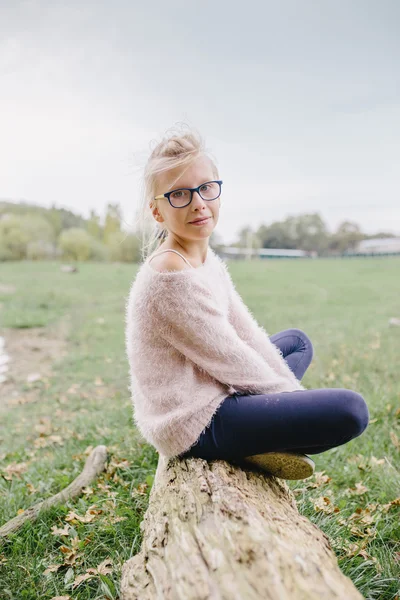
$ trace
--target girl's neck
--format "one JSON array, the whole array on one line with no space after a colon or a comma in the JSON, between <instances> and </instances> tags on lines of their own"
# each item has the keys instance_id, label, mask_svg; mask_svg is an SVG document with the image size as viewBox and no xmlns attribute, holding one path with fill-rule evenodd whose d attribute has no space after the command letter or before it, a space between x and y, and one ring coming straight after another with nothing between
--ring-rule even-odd
<instances>
[{"instance_id":1,"label":"girl's neck","mask_svg":"<svg viewBox=\"0 0 400 600\"><path fill-rule=\"evenodd\" d=\"M178 251L181 254L188 260L193 267L198 267L205 263L207 258L208 248L208 239L207 244L200 252L198 248L191 250L186 247L186 248L174 241L167 238L157 249L155 252L169 249Z\"/></svg>"}]
</instances>

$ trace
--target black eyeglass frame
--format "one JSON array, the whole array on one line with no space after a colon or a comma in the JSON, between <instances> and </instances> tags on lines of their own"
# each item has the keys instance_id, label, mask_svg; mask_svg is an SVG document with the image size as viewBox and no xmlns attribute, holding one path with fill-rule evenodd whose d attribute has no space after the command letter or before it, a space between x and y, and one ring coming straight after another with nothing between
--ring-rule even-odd
<instances>
[{"instance_id":1,"label":"black eyeglass frame","mask_svg":"<svg viewBox=\"0 0 400 600\"><path fill-rule=\"evenodd\" d=\"M183 208L189 205L192 201L194 192L197 192L203 200L208 201L213 201L219 198L221 194L223 180L216 180L212 181L208 181L203 183L196 188L179 188L158 196L154 197L155 200L166 198L170 204L174 208ZM173 205L170 199L170 195L173 193L182 190L186 190L191 192L191 196L189 202L185 205L177 207ZM204 199L200 192L200 188L209 183L219 183L219 193L215 198L211 199Z\"/></svg>"}]
</instances>

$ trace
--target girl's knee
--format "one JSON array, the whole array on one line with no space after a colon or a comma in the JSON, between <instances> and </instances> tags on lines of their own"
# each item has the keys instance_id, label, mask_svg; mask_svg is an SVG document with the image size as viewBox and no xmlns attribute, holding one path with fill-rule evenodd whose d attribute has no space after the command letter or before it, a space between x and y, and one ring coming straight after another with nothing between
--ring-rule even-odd
<instances>
[{"instance_id":1,"label":"girl's knee","mask_svg":"<svg viewBox=\"0 0 400 600\"><path fill-rule=\"evenodd\" d=\"M292 328L288 330L290 334L298 337L303 341L306 347L307 347L310 354L311 360L313 357L314 352L313 345L311 341L311 340L308 336L303 330L296 328Z\"/></svg>"},{"instance_id":2,"label":"girl's knee","mask_svg":"<svg viewBox=\"0 0 400 600\"><path fill-rule=\"evenodd\" d=\"M344 389L342 390L343 398L343 412L346 418L346 420L354 431L353 436L355 437L361 434L366 428L369 422L369 412L368 407L363 397L358 393L352 390Z\"/></svg>"}]
</instances>

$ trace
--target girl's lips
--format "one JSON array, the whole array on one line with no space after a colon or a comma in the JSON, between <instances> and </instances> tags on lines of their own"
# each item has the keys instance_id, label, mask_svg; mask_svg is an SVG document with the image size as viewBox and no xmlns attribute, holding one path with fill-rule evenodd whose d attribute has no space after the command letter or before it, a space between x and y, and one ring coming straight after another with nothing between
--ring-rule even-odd
<instances>
[{"instance_id":1,"label":"girl's lips","mask_svg":"<svg viewBox=\"0 0 400 600\"><path fill-rule=\"evenodd\" d=\"M200 220L202 221L190 222L190 224L199 226L203 224L207 223L210 218L211 217L207 217L207 218Z\"/></svg>"}]
</instances>

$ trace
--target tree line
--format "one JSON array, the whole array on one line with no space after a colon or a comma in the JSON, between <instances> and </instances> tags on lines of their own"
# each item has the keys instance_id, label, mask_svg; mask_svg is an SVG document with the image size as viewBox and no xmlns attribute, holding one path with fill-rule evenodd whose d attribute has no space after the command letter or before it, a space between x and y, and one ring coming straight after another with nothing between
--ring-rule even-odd
<instances>
[{"instance_id":1,"label":"tree line","mask_svg":"<svg viewBox=\"0 0 400 600\"><path fill-rule=\"evenodd\" d=\"M108 203L103 220L95 210L91 210L87 219L69 210L58 208L54 205L50 208L24 203L0 201L0 261L59 259L73 261L100 261L141 262L140 238L134 230L130 232L123 229L124 222L121 209L118 203ZM239 231L237 239L229 246L261 248L300 249L322 255L341 254L354 250L360 240L377 237L394 237L393 234L382 232L371 235L364 234L357 223L344 220L332 234L318 212L296 216L289 216L283 220L259 226L256 230L246 226ZM217 251L219 247L226 246L217 232L212 233L209 244Z\"/></svg>"}]
</instances>

